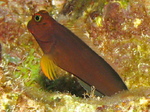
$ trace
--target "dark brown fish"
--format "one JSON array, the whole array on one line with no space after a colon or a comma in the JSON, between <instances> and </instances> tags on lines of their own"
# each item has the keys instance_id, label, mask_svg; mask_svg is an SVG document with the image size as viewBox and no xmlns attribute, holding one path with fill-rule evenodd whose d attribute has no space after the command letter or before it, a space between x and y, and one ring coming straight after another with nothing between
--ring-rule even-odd
<instances>
[{"instance_id":1,"label":"dark brown fish","mask_svg":"<svg viewBox=\"0 0 150 112\"><path fill-rule=\"evenodd\" d=\"M105 61L90 48L79 38L69 30L65 27L57 22L50 16L49 17L49 13L43 10L33 15L31 22L30 20L27 26L29 30L33 35L40 46L44 53L44 56L41 62L41 64L43 71L48 78L49 76L49 79L54 79L55 77L54 75L52 78L51 74L48 69L51 64L47 64L49 63L53 63L60 67L61 68L73 74L80 79L86 83L92 86L95 86L96 89L103 94L109 96L114 94L118 92L118 91L127 90L127 87L119 76L106 61Z\"/></svg>"}]
</instances>

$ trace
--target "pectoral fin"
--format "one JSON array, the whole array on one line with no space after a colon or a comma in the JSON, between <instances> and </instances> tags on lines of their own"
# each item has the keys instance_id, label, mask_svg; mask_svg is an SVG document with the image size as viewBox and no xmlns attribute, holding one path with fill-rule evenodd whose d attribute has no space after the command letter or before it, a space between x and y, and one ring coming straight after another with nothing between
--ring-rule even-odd
<instances>
[{"instance_id":1,"label":"pectoral fin","mask_svg":"<svg viewBox=\"0 0 150 112\"><path fill-rule=\"evenodd\" d=\"M58 77L55 71L56 64L55 66L54 62L50 59L50 57L46 55L43 55L42 59L41 57L41 62L40 62L42 70L46 77L48 77L48 79L53 80L57 79Z\"/></svg>"}]
</instances>

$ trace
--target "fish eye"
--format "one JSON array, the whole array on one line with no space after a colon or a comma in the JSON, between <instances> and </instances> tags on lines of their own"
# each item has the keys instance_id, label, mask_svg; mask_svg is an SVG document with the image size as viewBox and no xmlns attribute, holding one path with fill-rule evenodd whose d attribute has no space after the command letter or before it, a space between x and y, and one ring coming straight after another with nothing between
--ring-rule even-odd
<instances>
[{"instance_id":1,"label":"fish eye","mask_svg":"<svg viewBox=\"0 0 150 112\"><path fill-rule=\"evenodd\" d=\"M35 14L34 19L36 22L40 22L42 18L42 16L40 15L36 15Z\"/></svg>"}]
</instances>

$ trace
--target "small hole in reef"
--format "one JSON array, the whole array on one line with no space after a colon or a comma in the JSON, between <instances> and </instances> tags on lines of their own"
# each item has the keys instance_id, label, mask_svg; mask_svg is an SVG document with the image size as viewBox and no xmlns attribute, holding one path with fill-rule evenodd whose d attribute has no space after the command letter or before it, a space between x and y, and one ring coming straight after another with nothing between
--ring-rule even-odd
<instances>
[{"instance_id":1,"label":"small hole in reef","mask_svg":"<svg viewBox=\"0 0 150 112\"><path fill-rule=\"evenodd\" d=\"M50 91L58 91L64 93L68 93L68 92L72 94L72 95L76 95L78 97L85 97L83 94L86 92L80 84L78 83L77 78L69 76L63 76L53 81L51 81L43 75L40 77L42 78L40 82L39 83L45 90Z\"/></svg>"}]
</instances>

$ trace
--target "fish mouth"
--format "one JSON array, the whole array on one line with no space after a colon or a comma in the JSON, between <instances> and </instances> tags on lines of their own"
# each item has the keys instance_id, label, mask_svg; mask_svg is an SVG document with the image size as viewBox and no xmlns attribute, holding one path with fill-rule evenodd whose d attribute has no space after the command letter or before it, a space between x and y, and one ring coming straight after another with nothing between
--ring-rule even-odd
<instances>
[{"instance_id":1,"label":"fish mouth","mask_svg":"<svg viewBox=\"0 0 150 112\"><path fill-rule=\"evenodd\" d=\"M44 35L40 35L35 33L36 31L35 32L34 27L36 27L36 24L33 24L32 18L28 23L27 26L28 31L31 33L36 40L41 42L44 43L50 43L51 41L51 39L46 39L45 37L47 36L43 34Z\"/></svg>"},{"instance_id":2,"label":"fish mouth","mask_svg":"<svg viewBox=\"0 0 150 112\"><path fill-rule=\"evenodd\" d=\"M41 42L44 43L51 43L51 40L47 40L43 41L45 40L36 39L36 40ZM33 35L33 34L32 33L32 35Z\"/></svg>"},{"instance_id":3,"label":"fish mouth","mask_svg":"<svg viewBox=\"0 0 150 112\"><path fill-rule=\"evenodd\" d=\"M35 39L36 39L37 42L47 43L51 43L53 41L49 40L44 40L39 38L35 38L35 37L37 37L32 31L31 33ZM44 37L43 35L42 37Z\"/></svg>"}]
</instances>

